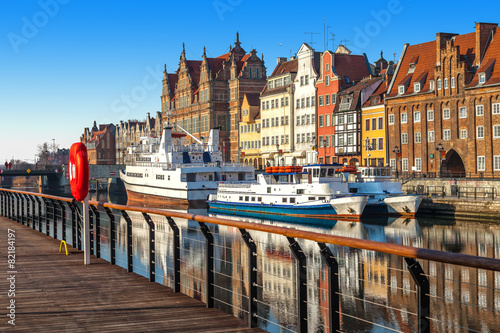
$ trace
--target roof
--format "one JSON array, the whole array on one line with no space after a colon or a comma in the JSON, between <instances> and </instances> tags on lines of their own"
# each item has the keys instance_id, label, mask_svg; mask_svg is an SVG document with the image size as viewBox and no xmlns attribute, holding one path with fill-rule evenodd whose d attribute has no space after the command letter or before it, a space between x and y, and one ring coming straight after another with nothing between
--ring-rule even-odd
<instances>
[{"instance_id":1,"label":"roof","mask_svg":"<svg viewBox=\"0 0 500 333\"><path fill-rule=\"evenodd\" d=\"M244 98L246 98L249 105L252 106L260 106L260 94L258 93L245 93Z\"/></svg>"},{"instance_id":2,"label":"roof","mask_svg":"<svg viewBox=\"0 0 500 333\"><path fill-rule=\"evenodd\" d=\"M298 59L293 59L288 61L279 63L275 68L272 74L267 79L277 76L288 73L296 73L298 69ZM290 80L290 84L279 87L278 88L268 89L268 85L266 84L262 91L262 96L283 92L285 92L289 86L293 85L293 80Z\"/></svg>"},{"instance_id":3,"label":"roof","mask_svg":"<svg viewBox=\"0 0 500 333\"><path fill-rule=\"evenodd\" d=\"M500 37L495 33L488 47L482 60L479 68L474 76L472 80L467 86L467 88L472 87L476 87L479 82L479 76L476 74L483 73L487 72L485 83L480 86L484 86L496 84L500 84L500 64L498 67L495 62L500 55Z\"/></svg>"},{"instance_id":4,"label":"roof","mask_svg":"<svg viewBox=\"0 0 500 333\"><path fill-rule=\"evenodd\" d=\"M384 80L380 77L375 77L373 78L365 79L353 86L338 93L339 97L352 94L352 100L350 105L349 110L356 110L360 101L361 97L361 91L369 87L374 84L380 84ZM334 111L336 112L339 111L340 105L343 103L336 103ZM360 102L364 104L362 100Z\"/></svg>"},{"instance_id":5,"label":"roof","mask_svg":"<svg viewBox=\"0 0 500 333\"><path fill-rule=\"evenodd\" d=\"M340 77L341 81L341 88L345 88L351 86L353 82L357 82L361 81L365 77L371 74L370 73L365 57L363 55L359 55L341 54L335 53L333 57L334 57L334 64L332 68L336 74ZM349 82L346 82L346 76L349 80Z\"/></svg>"}]
</instances>

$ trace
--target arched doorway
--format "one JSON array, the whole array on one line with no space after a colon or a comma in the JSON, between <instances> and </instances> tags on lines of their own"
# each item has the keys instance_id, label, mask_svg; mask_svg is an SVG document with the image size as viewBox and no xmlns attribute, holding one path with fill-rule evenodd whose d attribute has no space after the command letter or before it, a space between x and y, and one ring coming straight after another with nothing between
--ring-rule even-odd
<instances>
[{"instance_id":1,"label":"arched doorway","mask_svg":"<svg viewBox=\"0 0 500 333\"><path fill-rule=\"evenodd\" d=\"M349 165L352 166L356 166L359 161L357 158L353 158L349 161Z\"/></svg>"},{"instance_id":2,"label":"arched doorway","mask_svg":"<svg viewBox=\"0 0 500 333\"><path fill-rule=\"evenodd\" d=\"M454 149L450 149L446 154L446 158L443 160L441 160L441 165L440 169L441 173L441 177L450 177L454 178L459 177L465 177L465 167L462 159L458 153Z\"/></svg>"}]
</instances>

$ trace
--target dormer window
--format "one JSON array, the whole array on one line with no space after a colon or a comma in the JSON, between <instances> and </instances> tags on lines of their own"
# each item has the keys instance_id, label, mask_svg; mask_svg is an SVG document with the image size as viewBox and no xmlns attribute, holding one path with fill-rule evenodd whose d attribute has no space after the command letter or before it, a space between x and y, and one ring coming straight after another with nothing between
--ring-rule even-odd
<instances>
[{"instance_id":1,"label":"dormer window","mask_svg":"<svg viewBox=\"0 0 500 333\"><path fill-rule=\"evenodd\" d=\"M413 73L414 73L416 66L416 64L415 63L411 63L408 71L408 74Z\"/></svg>"},{"instance_id":2,"label":"dormer window","mask_svg":"<svg viewBox=\"0 0 500 333\"><path fill-rule=\"evenodd\" d=\"M414 83L414 92L416 93L420 92L420 82L416 82L418 83Z\"/></svg>"},{"instance_id":3,"label":"dormer window","mask_svg":"<svg viewBox=\"0 0 500 333\"><path fill-rule=\"evenodd\" d=\"M398 85L398 94L400 95L404 94L405 90L405 89L404 85L400 85L399 87Z\"/></svg>"},{"instance_id":4,"label":"dormer window","mask_svg":"<svg viewBox=\"0 0 500 333\"><path fill-rule=\"evenodd\" d=\"M486 80L486 76L485 73L481 73L480 75L479 73L479 82L480 84L484 84Z\"/></svg>"}]
</instances>

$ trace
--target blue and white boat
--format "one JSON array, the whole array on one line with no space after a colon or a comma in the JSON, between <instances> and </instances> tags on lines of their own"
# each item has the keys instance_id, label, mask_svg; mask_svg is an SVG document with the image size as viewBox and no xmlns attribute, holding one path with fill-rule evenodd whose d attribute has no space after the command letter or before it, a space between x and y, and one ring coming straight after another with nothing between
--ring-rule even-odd
<instances>
[{"instance_id":1,"label":"blue and white boat","mask_svg":"<svg viewBox=\"0 0 500 333\"><path fill-rule=\"evenodd\" d=\"M349 182L349 192L353 194L364 196L368 196L368 201L362 216L381 215L406 216L414 217L419 207L423 197L415 194L407 194L403 192L401 182L392 178L390 167L374 166L358 167L353 180Z\"/></svg>"},{"instance_id":2,"label":"blue and white boat","mask_svg":"<svg viewBox=\"0 0 500 333\"><path fill-rule=\"evenodd\" d=\"M342 164L315 164L302 167L286 167L278 172L267 172L263 174L258 174L256 181L227 182L219 184L217 193L209 196L208 204L210 213L217 213L262 218L274 220L302 222L306 219L326 219L330 220L345 219L359 219L365 207L368 197L349 194L348 184L342 171Z\"/></svg>"}]
</instances>

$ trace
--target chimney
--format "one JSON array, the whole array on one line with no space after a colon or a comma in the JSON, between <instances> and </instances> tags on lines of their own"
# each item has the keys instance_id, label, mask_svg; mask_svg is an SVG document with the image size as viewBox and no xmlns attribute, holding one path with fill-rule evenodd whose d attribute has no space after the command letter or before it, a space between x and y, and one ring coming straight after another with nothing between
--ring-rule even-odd
<instances>
[{"instance_id":1,"label":"chimney","mask_svg":"<svg viewBox=\"0 0 500 333\"><path fill-rule=\"evenodd\" d=\"M480 23L476 23L475 30L475 39L476 43L475 48L476 60L476 64L479 68L487 47L490 40L491 32L495 30L498 24L494 23L482 23L478 22Z\"/></svg>"},{"instance_id":2,"label":"chimney","mask_svg":"<svg viewBox=\"0 0 500 333\"><path fill-rule=\"evenodd\" d=\"M281 65L280 64L287 61L287 57L277 57L277 65Z\"/></svg>"}]
</instances>

